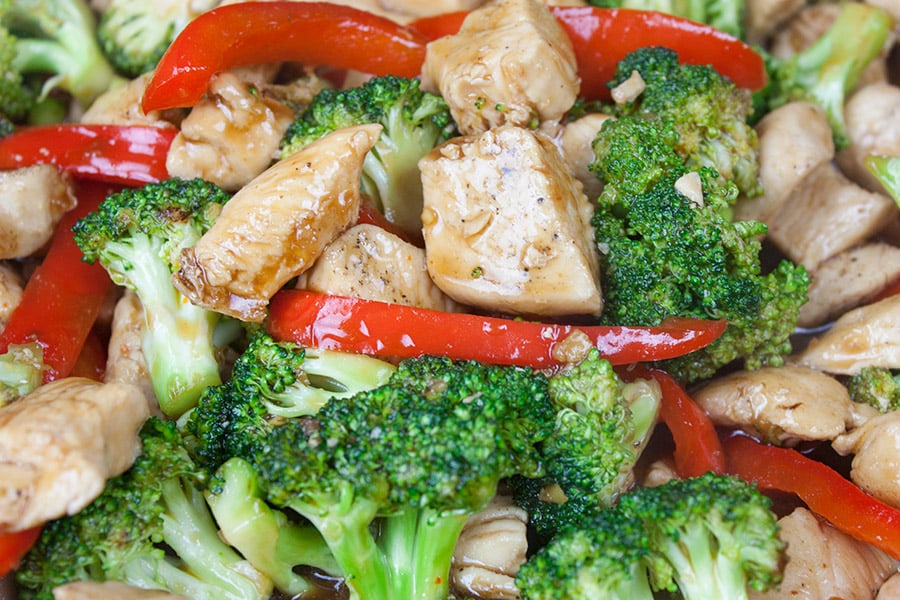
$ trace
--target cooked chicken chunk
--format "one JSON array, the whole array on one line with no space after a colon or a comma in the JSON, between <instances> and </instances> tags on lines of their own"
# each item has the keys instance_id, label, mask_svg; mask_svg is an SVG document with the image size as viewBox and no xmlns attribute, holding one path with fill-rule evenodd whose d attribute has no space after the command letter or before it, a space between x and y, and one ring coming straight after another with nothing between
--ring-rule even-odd
<instances>
[{"instance_id":1,"label":"cooked chicken chunk","mask_svg":"<svg viewBox=\"0 0 900 600\"><path fill-rule=\"evenodd\" d=\"M595 157L592 144L604 122L612 118L608 115L597 113L593 113L562 125L562 131L558 140L561 151L570 170L582 184L585 192L589 199L594 199L602 192L603 184L596 174L589 170L588 165L594 161Z\"/></svg>"},{"instance_id":2,"label":"cooked chicken chunk","mask_svg":"<svg viewBox=\"0 0 900 600\"><path fill-rule=\"evenodd\" d=\"M565 32L546 7L537 0L493 0L468 14L458 34L441 38L428 44L422 71L422 89L442 94L461 132L465 134L476 134L502 124L533 126L543 122L557 123L574 102L580 89L580 81L572 43Z\"/></svg>"},{"instance_id":3,"label":"cooked chicken chunk","mask_svg":"<svg viewBox=\"0 0 900 600\"><path fill-rule=\"evenodd\" d=\"M876 548L858 541L819 519L806 508L798 508L779 520L780 536L787 544L787 561L782 582L774 589L764 593L750 591L750 600L820 600L829 599L854 600L871 600L881 585L897 568L897 562Z\"/></svg>"},{"instance_id":4,"label":"cooked chicken chunk","mask_svg":"<svg viewBox=\"0 0 900 600\"><path fill-rule=\"evenodd\" d=\"M125 290L122 296L116 304L113 315L104 378L104 382L115 382L132 384L141 390L147 401L151 414L162 416L152 384L142 349L142 339L144 323L144 312L137 295L130 290Z\"/></svg>"},{"instance_id":5,"label":"cooked chicken chunk","mask_svg":"<svg viewBox=\"0 0 900 600\"><path fill-rule=\"evenodd\" d=\"M371 124L342 129L324 137L271 167L234 195L226 204L214 224L193 247L182 251L182 267L173 277L174 285L195 304L247 321L261 321L265 316L265 309L271 296L289 280L309 268L329 243L356 221L359 212L361 171L363 160L381 133L381 125Z\"/></svg>"},{"instance_id":6,"label":"cooked chicken chunk","mask_svg":"<svg viewBox=\"0 0 900 600\"><path fill-rule=\"evenodd\" d=\"M450 578L452 588L467 597L506 600L516 600L520 596L515 584L515 576L526 557L527 545L526 533L527 513L515 505L509 497L498 496L483 510L469 519L458 540L454 550Z\"/></svg>"},{"instance_id":7,"label":"cooked chicken chunk","mask_svg":"<svg viewBox=\"0 0 900 600\"><path fill-rule=\"evenodd\" d=\"M792 102L776 109L766 115L756 126L759 143L759 176L764 192L761 196L741 199L735 207L735 217L741 220L754 220L770 223L791 192L804 177L818 166L831 160L835 153L832 131L823 110L816 105L806 102Z\"/></svg>"},{"instance_id":8,"label":"cooked chicken chunk","mask_svg":"<svg viewBox=\"0 0 900 600\"><path fill-rule=\"evenodd\" d=\"M900 295L895 295L880 301L862 306L843 314L828 331L810 341L806 348L791 359L795 363L830 373L851 375L859 372L863 367L870 366L900 369Z\"/></svg>"},{"instance_id":9,"label":"cooked chicken chunk","mask_svg":"<svg viewBox=\"0 0 900 600\"><path fill-rule=\"evenodd\" d=\"M424 250L375 225L359 224L347 230L326 247L314 265L300 277L297 287L318 292L383 301L437 310L450 311L455 309L456 304L436 286L428 274Z\"/></svg>"},{"instance_id":10,"label":"cooked chicken chunk","mask_svg":"<svg viewBox=\"0 0 900 600\"><path fill-rule=\"evenodd\" d=\"M108 479L123 472L132 464L140 449L138 431L149 415L147 404L139 389L128 384L110 383L106 384L83 378L71 377L44 384L30 394L0 410L0 529L21 530L79 511L99 495Z\"/></svg>"},{"instance_id":11,"label":"cooked chicken chunk","mask_svg":"<svg viewBox=\"0 0 900 600\"><path fill-rule=\"evenodd\" d=\"M865 423L835 440L832 445L840 455L853 455L850 476L854 482L869 493L888 504L900 508L900 454L896 451L900 443L900 412L895 411L869 418Z\"/></svg>"},{"instance_id":12,"label":"cooked chicken chunk","mask_svg":"<svg viewBox=\"0 0 900 600\"><path fill-rule=\"evenodd\" d=\"M50 240L56 226L63 214L75 206L76 200L69 186L68 178L53 165L35 165L17 169L0 171L0 259L27 257L40 249Z\"/></svg>"},{"instance_id":13,"label":"cooked chicken chunk","mask_svg":"<svg viewBox=\"0 0 900 600\"><path fill-rule=\"evenodd\" d=\"M753 43L760 43L765 41L782 25L806 5L804 0L748 0L746 4L745 24L747 40Z\"/></svg>"},{"instance_id":14,"label":"cooked chicken chunk","mask_svg":"<svg viewBox=\"0 0 900 600\"><path fill-rule=\"evenodd\" d=\"M58 587L53 590L54 600L185 600L183 596L176 595L160 590L149 590L133 587L123 583L111 581L99 582L82 581L69 583Z\"/></svg>"},{"instance_id":15,"label":"cooked chicken chunk","mask_svg":"<svg viewBox=\"0 0 900 600\"><path fill-rule=\"evenodd\" d=\"M871 192L857 185L843 175L835 165L830 163L824 163L808 174L792 192L782 207L775 215L769 225L769 239L792 260L812 271L816 270L821 262L841 252L862 243L884 226L888 219L897 209L893 200L884 194Z\"/></svg>"},{"instance_id":16,"label":"cooked chicken chunk","mask_svg":"<svg viewBox=\"0 0 900 600\"><path fill-rule=\"evenodd\" d=\"M483 4L486 0L377 0L379 4L385 9L394 13L411 17L427 17L452 12L474 9Z\"/></svg>"},{"instance_id":17,"label":"cooked chicken chunk","mask_svg":"<svg viewBox=\"0 0 900 600\"><path fill-rule=\"evenodd\" d=\"M849 177L868 189L883 192L883 187L865 166L864 161L869 154L900 155L900 87L886 83L877 83L864 87L850 97L846 103L844 112L847 132L851 142L850 146L840 151L837 157L838 164Z\"/></svg>"},{"instance_id":18,"label":"cooked chicken chunk","mask_svg":"<svg viewBox=\"0 0 900 600\"><path fill-rule=\"evenodd\" d=\"M115 86L96 99L81 116L80 122L94 124L133 125L141 125L173 128L180 123L186 113L183 109L175 109L164 111L153 111L145 114L141 108L141 98L153 73L148 73L132 80L125 85Z\"/></svg>"},{"instance_id":19,"label":"cooked chicken chunk","mask_svg":"<svg viewBox=\"0 0 900 600\"><path fill-rule=\"evenodd\" d=\"M255 93L254 88L232 73L226 72L213 76L207 95L191 111L181 124L181 130L172 143L167 158L167 167L170 175L186 178L201 177L212 182L229 191L237 190L268 168L276 156L282 137L294 118L293 112L285 105Z\"/></svg>"},{"instance_id":20,"label":"cooked chicken chunk","mask_svg":"<svg viewBox=\"0 0 900 600\"><path fill-rule=\"evenodd\" d=\"M559 152L549 137L509 124L477 135L454 139L433 150L419 162L424 188L423 230L429 271L436 284L448 295L461 303L509 313L545 315L598 314L602 308L597 258L590 227L592 208L578 183L568 171Z\"/></svg>"},{"instance_id":21,"label":"cooked chicken chunk","mask_svg":"<svg viewBox=\"0 0 900 600\"><path fill-rule=\"evenodd\" d=\"M11 314L21 301L23 290L21 278L18 272L8 264L0 263L0 331L2 331L9 319Z\"/></svg>"},{"instance_id":22,"label":"cooked chicken chunk","mask_svg":"<svg viewBox=\"0 0 900 600\"><path fill-rule=\"evenodd\" d=\"M714 379L693 392L692 396L717 425L741 429L770 443L782 445L793 445L804 440L830 440L843 433L854 423L852 403L845 387L831 376L809 368L797 366L785 366L780 368L768 367L750 371L739 371Z\"/></svg>"},{"instance_id":23,"label":"cooked chicken chunk","mask_svg":"<svg viewBox=\"0 0 900 600\"><path fill-rule=\"evenodd\" d=\"M871 299L888 284L900 277L900 247L879 242L874 242L844 251L821 263L811 275L811 281L809 289L809 301L801 308L798 323L802 327L814 327L825 323Z\"/></svg>"},{"instance_id":24,"label":"cooked chicken chunk","mask_svg":"<svg viewBox=\"0 0 900 600\"><path fill-rule=\"evenodd\" d=\"M895 573L886 580L879 589L875 600L896 600L900 599L900 573Z\"/></svg>"}]
</instances>

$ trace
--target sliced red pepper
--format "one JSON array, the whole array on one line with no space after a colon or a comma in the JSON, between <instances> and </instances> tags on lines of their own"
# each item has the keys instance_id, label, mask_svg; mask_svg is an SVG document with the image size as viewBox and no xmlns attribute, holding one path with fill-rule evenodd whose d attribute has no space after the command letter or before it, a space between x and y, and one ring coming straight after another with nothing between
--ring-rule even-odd
<instances>
[{"instance_id":1,"label":"sliced red pepper","mask_svg":"<svg viewBox=\"0 0 900 600\"><path fill-rule=\"evenodd\" d=\"M44 363L49 367L44 371L44 383L69 375L78 358L87 337L113 285L107 273L99 263L91 265L82 261L82 253L74 242L71 228L75 221L97 207L100 201L118 188L102 183L85 181L79 183L77 192L78 204L74 209L64 215L57 229L45 258L26 283L21 301L12 313L4 330L0 335L0 353L5 353L9 345L36 342L42 346Z\"/></svg>"},{"instance_id":2,"label":"sliced red pepper","mask_svg":"<svg viewBox=\"0 0 900 600\"><path fill-rule=\"evenodd\" d=\"M352 7L321 2L304 2L277 1L261 3L241 3L221 6L201 15L189 23L175 39L161 59L142 99L143 111L192 106L206 93L208 82L214 74L240 65L291 61L356 70L375 75L394 75L412 77L418 75L424 58L425 42L421 37L391 20Z\"/></svg>"},{"instance_id":3,"label":"sliced red pepper","mask_svg":"<svg viewBox=\"0 0 900 600\"><path fill-rule=\"evenodd\" d=\"M107 336L102 336L95 327L88 335L76 360L70 373L71 376L85 377L97 381L103 381L103 377L105 373L107 359L108 343Z\"/></svg>"},{"instance_id":4,"label":"sliced red pepper","mask_svg":"<svg viewBox=\"0 0 900 600\"><path fill-rule=\"evenodd\" d=\"M646 46L666 46L677 52L682 61L689 64L708 64L739 86L755 90L763 87L767 79L763 58L747 44L710 26L660 12L629 9L612 9L593 7L569 7L555 6L550 9L573 43L581 80L581 94L589 99L609 99L607 84L614 76L617 64L628 53ZM408 27L429 40L456 33L467 13L463 11L413 21Z\"/></svg>"},{"instance_id":5,"label":"sliced red pepper","mask_svg":"<svg viewBox=\"0 0 900 600\"><path fill-rule=\"evenodd\" d=\"M30 529L9 533L0 533L0 577L3 577L17 567L22 558L34 544L37 540L41 531L41 527L35 527Z\"/></svg>"},{"instance_id":6,"label":"sliced red pepper","mask_svg":"<svg viewBox=\"0 0 900 600\"><path fill-rule=\"evenodd\" d=\"M827 520L838 529L878 548L900 561L900 510L884 503L867 493L826 464L811 459L792 449L762 444L742 435L735 435L724 443L729 472L745 480L756 483L761 490L772 490L795 494L815 513Z\"/></svg>"},{"instance_id":7,"label":"sliced red pepper","mask_svg":"<svg viewBox=\"0 0 900 600\"><path fill-rule=\"evenodd\" d=\"M42 126L25 127L6 137L0 138L0 169L12 169L38 164L52 164L79 177L130 185L139 185L167 178L166 157L171 143L178 131L174 129L145 126L92 125L88 124L58 124Z\"/></svg>"},{"instance_id":8,"label":"sliced red pepper","mask_svg":"<svg viewBox=\"0 0 900 600\"><path fill-rule=\"evenodd\" d=\"M443 355L458 359L474 359L482 362L543 368L562 364L553 350L576 330L583 332L612 364L628 364L676 357L704 347L720 336L727 326L725 322L694 319L677 319L656 327L579 326L537 323L510 319L424 309L397 304L296 290L281 290L272 300L269 307L268 329L275 338L318 348L348 351L366 354L404 358L426 354Z\"/></svg>"}]
</instances>

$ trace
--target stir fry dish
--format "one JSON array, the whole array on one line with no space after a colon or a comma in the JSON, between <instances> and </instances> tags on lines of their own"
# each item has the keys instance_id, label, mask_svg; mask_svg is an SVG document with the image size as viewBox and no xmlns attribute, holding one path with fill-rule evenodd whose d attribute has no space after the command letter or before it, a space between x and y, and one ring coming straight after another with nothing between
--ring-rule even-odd
<instances>
[{"instance_id":1,"label":"stir fry dish","mask_svg":"<svg viewBox=\"0 0 900 600\"><path fill-rule=\"evenodd\" d=\"M248 1L0 0L0 599L5 600L743 600L900 599L900 48L900 5L894 0L443 0Z\"/></svg>"}]
</instances>

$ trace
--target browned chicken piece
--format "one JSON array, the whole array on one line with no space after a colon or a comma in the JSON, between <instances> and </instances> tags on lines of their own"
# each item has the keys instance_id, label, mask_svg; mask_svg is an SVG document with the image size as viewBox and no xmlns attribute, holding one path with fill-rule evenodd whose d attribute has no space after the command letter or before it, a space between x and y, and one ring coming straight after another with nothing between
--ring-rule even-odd
<instances>
[{"instance_id":1,"label":"browned chicken piece","mask_svg":"<svg viewBox=\"0 0 900 600\"><path fill-rule=\"evenodd\" d=\"M834 164L825 162L808 174L793 191L769 224L769 239L786 255L795 262L802 264L810 271L815 271L821 262L841 252L864 242L883 227L897 208L893 200L885 194L870 192L848 179Z\"/></svg>"},{"instance_id":2,"label":"browned chicken piece","mask_svg":"<svg viewBox=\"0 0 900 600\"><path fill-rule=\"evenodd\" d=\"M22 530L79 511L100 494L108 479L125 471L132 464L140 449L138 431L149 415L146 401L138 388L127 384L97 382L86 378L70 377L43 385L21 399L0 409L0 530Z\"/></svg>"},{"instance_id":3,"label":"browned chicken piece","mask_svg":"<svg viewBox=\"0 0 900 600\"><path fill-rule=\"evenodd\" d=\"M883 192L884 188L865 166L864 161L869 154L900 155L900 87L884 83L877 83L862 88L848 99L844 110L847 132L852 144L838 153L837 160L839 165L849 177L868 189Z\"/></svg>"},{"instance_id":4,"label":"browned chicken piece","mask_svg":"<svg viewBox=\"0 0 900 600\"><path fill-rule=\"evenodd\" d=\"M468 14L458 34L441 38L428 44L422 71L422 89L442 94L447 103L462 134L476 134L505 123L532 128L547 121L553 128L576 100L580 86L573 46L568 36L547 8L537 0L493 0Z\"/></svg>"},{"instance_id":5,"label":"browned chicken piece","mask_svg":"<svg viewBox=\"0 0 900 600\"><path fill-rule=\"evenodd\" d=\"M751 590L749 596L751 600L871 600L883 582L897 570L898 563L883 552L840 531L818 518L807 509L801 507L779 520L781 539L787 543L787 562L785 566L783 581L775 588L766 592L756 592Z\"/></svg>"},{"instance_id":6,"label":"browned chicken piece","mask_svg":"<svg viewBox=\"0 0 900 600\"><path fill-rule=\"evenodd\" d=\"M134 587L123 583L111 581L99 582L82 581L69 583L55 588L53 592L54 600L186 600L183 596L173 594L160 590L148 590Z\"/></svg>"},{"instance_id":7,"label":"browned chicken piece","mask_svg":"<svg viewBox=\"0 0 900 600\"><path fill-rule=\"evenodd\" d=\"M70 188L68 177L51 165L35 165L16 169L0 171L0 259L27 257L42 248L51 238L56 226L63 214L75 206L76 200Z\"/></svg>"},{"instance_id":8,"label":"browned chicken piece","mask_svg":"<svg viewBox=\"0 0 900 600\"><path fill-rule=\"evenodd\" d=\"M514 314L553 315L598 314L602 308L596 247L593 243L590 222L593 209L553 142L542 134L507 124L479 135L456 138L433 150L419 162L424 188L423 228L429 272L435 282L447 295L461 303Z\"/></svg>"},{"instance_id":9,"label":"browned chicken piece","mask_svg":"<svg viewBox=\"0 0 900 600\"><path fill-rule=\"evenodd\" d=\"M833 441L832 446L841 456L853 455L850 474L851 479L864 490L888 504L900 508L900 454L896 451L900 443L900 412L894 411L872 416L865 423Z\"/></svg>"},{"instance_id":10,"label":"browned chicken piece","mask_svg":"<svg viewBox=\"0 0 900 600\"><path fill-rule=\"evenodd\" d=\"M116 304L112 319L107 359L104 375L104 382L115 382L132 384L141 390L147 402L150 413L162 417L157 398L152 385L142 348L142 340L145 316L140 301L134 292L126 289Z\"/></svg>"},{"instance_id":11,"label":"browned chicken piece","mask_svg":"<svg viewBox=\"0 0 900 600\"><path fill-rule=\"evenodd\" d=\"M255 88L232 73L226 72L215 75L210 82L208 93L190 112L181 123L181 130L172 143L167 158L167 167L170 175L188 179L198 177L208 180L229 191L238 190L269 167L276 158L283 135L294 119L294 114L286 105L255 93Z\"/></svg>"},{"instance_id":12,"label":"browned chicken piece","mask_svg":"<svg viewBox=\"0 0 900 600\"><path fill-rule=\"evenodd\" d=\"M134 125L154 126L164 128L174 128L179 124L187 112L183 109L174 109L163 111L153 111L145 114L141 108L141 99L153 73L148 73L137 77L126 84L113 87L95 100L80 117L80 122L91 124Z\"/></svg>"},{"instance_id":13,"label":"browned chicken piece","mask_svg":"<svg viewBox=\"0 0 900 600\"><path fill-rule=\"evenodd\" d=\"M877 594L874 600L900 600L900 573L895 573L886 580L879 589Z\"/></svg>"},{"instance_id":14,"label":"browned chicken piece","mask_svg":"<svg viewBox=\"0 0 900 600\"><path fill-rule=\"evenodd\" d=\"M337 239L326 247L314 265L300 276L297 287L318 292L375 300L444 311L454 311L458 306L436 286L428 274L424 250L375 225L359 224L342 233Z\"/></svg>"},{"instance_id":15,"label":"browned chicken piece","mask_svg":"<svg viewBox=\"0 0 900 600\"><path fill-rule=\"evenodd\" d=\"M23 290L22 280L17 270L8 264L0 263L0 332L5 327L12 313L21 301Z\"/></svg>"},{"instance_id":16,"label":"browned chicken piece","mask_svg":"<svg viewBox=\"0 0 900 600\"><path fill-rule=\"evenodd\" d=\"M791 192L805 176L821 164L831 161L835 153L832 131L823 110L814 104L806 102L792 102L778 108L767 114L756 126L759 143L759 177L764 191L762 195L751 198L742 198L735 207L736 219L761 221L769 224L787 199Z\"/></svg>"},{"instance_id":17,"label":"browned chicken piece","mask_svg":"<svg viewBox=\"0 0 900 600\"><path fill-rule=\"evenodd\" d=\"M864 367L869 366L900 369L900 294L853 309L843 314L826 332L811 340L805 349L791 358L792 362L829 373L848 375L856 374Z\"/></svg>"},{"instance_id":18,"label":"browned chicken piece","mask_svg":"<svg viewBox=\"0 0 900 600\"><path fill-rule=\"evenodd\" d=\"M753 43L761 43L767 41L780 27L805 6L804 0L746 0L745 24L747 40Z\"/></svg>"},{"instance_id":19,"label":"browned chicken piece","mask_svg":"<svg viewBox=\"0 0 900 600\"><path fill-rule=\"evenodd\" d=\"M754 436L774 444L792 446L801 441L818 440L832 440L860 420L854 416L854 406L845 387L833 377L813 369L799 366L778 367L766 367L751 371L737 371L714 379L692 392L692 396L718 426L741 429Z\"/></svg>"},{"instance_id":20,"label":"browned chicken piece","mask_svg":"<svg viewBox=\"0 0 900 600\"><path fill-rule=\"evenodd\" d=\"M558 144L569 169L582 184L585 193L590 200L599 196L603 188L603 184L596 174L590 171L588 167L595 159L592 143L604 122L613 118L607 114L593 113L562 125L561 134L558 139Z\"/></svg>"},{"instance_id":21,"label":"browned chicken piece","mask_svg":"<svg viewBox=\"0 0 900 600\"><path fill-rule=\"evenodd\" d=\"M269 168L229 199L213 225L194 246L183 251L181 268L173 276L173 283L188 299L199 306L247 321L263 321L270 297L291 279L310 267L328 244L356 221L359 212L361 171L364 158L380 135L381 125L371 124L342 129L329 134Z\"/></svg>"},{"instance_id":22,"label":"browned chicken piece","mask_svg":"<svg viewBox=\"0 0 900 600\"><path fill-rule=\"evenodd\" d=\"M526 560L527 544L526 534L527 512L516 506L508 496L497 496L480 512L470 518L463 530L454 549L450 578L451 587L463 596L488 600L515 600L520 597L515 582L515 577L521 565Z\"/></svg>"},{"instance_id":23,"label":"browned chicken piece","mask_svg":"<svg viewBox=\"0 0 900 600\"><path fill-rule=\"evenodd\" d=\"M645 487L656 487L674 479L680 478L679 476L672 457L665 457L653 461L641 471L638 485Z\"/></svg>"},{"instance_id":24,"label":"browned chicken piece","mask_svg":"<svg viewBox=\"0 0 900 600\"><path fill-rule=\"evenodd\" d=\"M811 281L808 294L810 299L800 310L798 326L812 328L826 323L847 311L869 301L888 284L900 277L900 247L880 242L871 242L842 252L822 262L811 275Z\"/></svg>"}]
</instances>

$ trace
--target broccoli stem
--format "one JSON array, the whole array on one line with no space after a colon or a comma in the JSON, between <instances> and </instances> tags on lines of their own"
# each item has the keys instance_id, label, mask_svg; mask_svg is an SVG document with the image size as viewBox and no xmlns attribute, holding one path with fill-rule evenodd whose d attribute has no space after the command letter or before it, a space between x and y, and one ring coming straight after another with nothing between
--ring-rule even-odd
<instances>
[{"instance_id":1,"label":"broccoli stem","mask_svg":"<svg viewBox=\"0 0 900 600\"><path fill-rule=\"evenodd\" d=\"M683 597L689 600L698 600L710 598L719 598L725 600L747 600L748 596L746 578L743 571L741 561L729 556L717 546L712 535L704 527L689 527L679 533L678 539L670 539L660 550L675 568L677 583Z\"/></svg>"}]
</instances>

